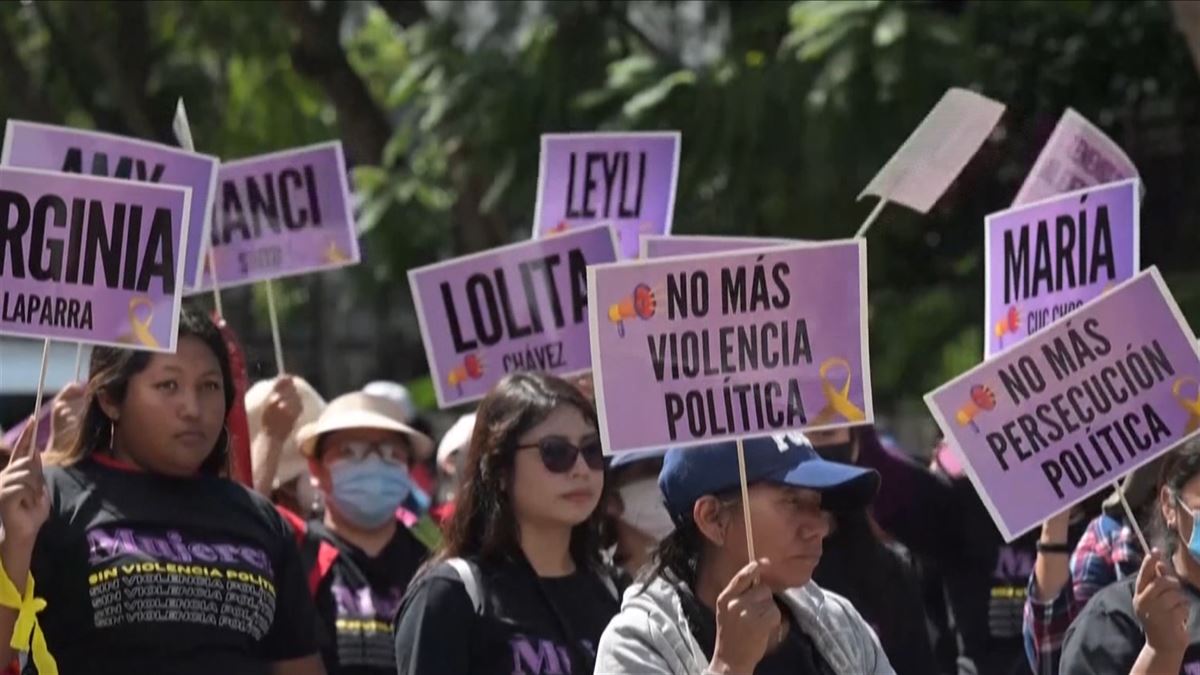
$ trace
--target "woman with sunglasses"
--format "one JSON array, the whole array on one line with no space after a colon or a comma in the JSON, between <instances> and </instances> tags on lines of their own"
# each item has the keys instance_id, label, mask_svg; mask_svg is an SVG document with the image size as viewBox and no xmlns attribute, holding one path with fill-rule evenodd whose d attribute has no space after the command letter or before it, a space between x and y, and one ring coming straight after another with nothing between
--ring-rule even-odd
<instances>
[{"instance_id":1,"label":"woman with sunglasses","mask_svg":"<svg viewBox=\"0 0 1200 675\"><path fill-rule=\"evenodd\" d=\"M154 353L99 347L92 352L85 408L75 444L66 452L47 455L45 469L28 433L21 438L10 463L0 474L0 559L18 594L27 592L30 583L47 604L38 616L47 651L34 630L31 667L46 675L48 650L62 675L111 675L131 673L305 675L322 673L314 629L313 608L293 540L286 525L266 499L227 479L227 432L223 427L235 394L225 342L208 317L185 309L180 315L176 353ZM31 615L0 608L0 664L10 662L10 639L29 641Z\"/></svg>"},{"instance_id":2,"label":"woman with sunglasses","mask_svg":"<svg viewBox=\"0 0 1200 675\"><path fill-rule=\"evenodd\" d=\"M298 451L308 459L310 471L327 504L323 519L305 522L291 518L299 537L301 556L315 600L322 634L322 655L330 675L391 675L396 672L390 623L413 576L430 551L398 518L398 509L414 488L408 469L413 463L432 455L432 441L403 422L403 411L389 400L356 391L339 397L330 403L315 421L301 428L297 434Z\"/></svg>"},{"instance_id":3,"label":"woman with sunglasses","mask_svg":"<svg viewBox=\"0 0 1200 675\"><path fill-rule=\"evenodd\" d=\"M617 591L610 572L600 564L599 505L604 485L604 465L594 409L576 388L559 378L542 374L511 374L496 385L479 407L465 466L466 473L441 551L413 583L397 617L395 641L399 675L509 675L513 673L577 675L592 674L596 646L607 623L618 609Z\"/></svg>"}]
</instances>

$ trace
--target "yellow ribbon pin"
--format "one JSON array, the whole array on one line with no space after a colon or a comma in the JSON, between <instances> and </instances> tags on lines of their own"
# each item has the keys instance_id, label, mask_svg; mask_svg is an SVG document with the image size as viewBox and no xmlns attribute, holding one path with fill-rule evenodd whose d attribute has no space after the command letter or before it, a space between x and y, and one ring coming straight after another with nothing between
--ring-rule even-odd
<instances>
[{"instance_id":1,"label":"yellow ribbon pin","mask_svg":"<svg viewBox=\"0 0 1200 675\"><path fill-rule=\"evenodd\" d=\"M138 344L156 349L161 347L150 330L154 315L153 304L149 299L142 297L132 298L129 304L128 313L129 322L131 327L131 332L121 336L118 341L131 344ZM146 307L147 313L145 320L140 319L136 310L140 307Z\"/></svg>"},{"instance_id":2,"label":"yellow ribbon pin","mask_svg":"<svg viewBox=\"0 0 1200 675\"><path fill-rule=\"evenodd\" d=\"M1175 381L1172 391L1173 395L1176 400L1185 411L1189 413L1189 417L1186 428L1186 433L1191 433L1200 427L1200 382L1190 376L1181 378ZM1182 387L1189 383L1197 385L1197 394L1195 399L1188 399L1181 394Z\"/></svg>"},{"instance_id":3,"label":"yellow ribbon pin","mask_svg":"<svg viewBox=\"0 0 1200 675\"><path fill-rule=\"evenodd\" d=\"M846 359L839 357L831 357L823 362L819 369L819 375L821 380L822 394L826 401L825 407L821 410L813 421L813 426L820 426L833 421L838 415L851 422L863 422L866 418L864 412L848 399L852 376L850 365ZM846 378L839 391L835 389L827 376L829 369L839 366L844 367L846 371Z\"/></svg>"},{"instance_id":4,"label":"yellow ribbon pin","mask_svg":"<svg viewBox=\"0 0 1200 675\"><path fill-rule=\"evenodd\" d=\"M35 597L35 583L32 574L28 575L23 598L4 569L0 564L0 605L19 611L14 625L10 644L13 649L24 652L31 652L33 660L39 674L46 675L58 675L57 663L48 650L44 635L37 618L37 614L44 610L47 604L44 599Z\"/></svg>"}]
</instances>

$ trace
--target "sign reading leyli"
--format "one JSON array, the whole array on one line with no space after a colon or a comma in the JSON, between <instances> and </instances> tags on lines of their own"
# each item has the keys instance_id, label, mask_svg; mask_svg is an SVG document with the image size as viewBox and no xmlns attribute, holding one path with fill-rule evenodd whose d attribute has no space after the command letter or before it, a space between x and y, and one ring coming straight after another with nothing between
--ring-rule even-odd
<instances>
[{"instance_id":1,"label":"sign reading leyli","mask_svg":"<svg viewBox=\"0 0 1200 675\"><path fill-rule=\"evenodd\" d=\"M0 333L173 352L183 285L183 248L189 225L191 188L149 184L0 166Z\"/></svg>"},{"instance_id":2,"label":"sign reading leyli","mask_svg":"<svg viewBox=\"0 0 1200 675\"><path fill-rule=\"evenodd\" d=\"M593 378L604 448L609 452L693 445L714 440L871 423L872 414L866 332L865 241L842 241L813 245L786 246L592 266L588 270Z\"/></svg>"},{"instance_id":3,"label":"sign reading leyli","mask_svg":"<svg viewBox=\"0 0 1200 675\"><path fill-rule=\"evenodd\" d=\"M1030 338L927 395L925 399L952 448L956 450L1002 533L1009 541L1101 489L1200 431L1200 354L1195 338L1155 268L1151 268L1089 303Z\"/></svg>"},{"instance_id":4,"label":"sign reading leyli","mask_svg":"<svg viewBox=\"0 0 1200 675\"><path fill-rule=\"evenodd\" d=\"M985 355L989 357L1009 348L1119 283L1132 277L1139 267L1139 194L1137 178L1085 189L990 215L985 219Z\"/></svg>"}]
</instances>

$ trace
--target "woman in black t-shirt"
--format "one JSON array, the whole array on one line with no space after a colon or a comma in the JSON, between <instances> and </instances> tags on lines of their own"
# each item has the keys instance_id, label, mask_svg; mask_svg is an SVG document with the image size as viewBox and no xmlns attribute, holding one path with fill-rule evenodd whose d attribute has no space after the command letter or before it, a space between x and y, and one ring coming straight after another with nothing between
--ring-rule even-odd
<instances>
[{"instance_id":1,"label":"woman in black t-shirt","mask_svg":"<svg viewBox=\"0 0 1200 675\"><path fill-rule=\"evenodd\" d=\"M465 479L443 545L429 569L418 574L402 604L396 622L396 656L399 675L485 675L583 675L592 673L596 643L618 606L615 587L599 560L597 507L604 487L603 459L594 408L573 386L555 376L521 373L505 377L480 404L467 458Z\"/></svg>"},{"instance_id":2,"label":"woman in black t-shirt","mask_svg":"<svg viewBox=\"0 0 1200 675\"><path fill-rule=\"evenodd\" d=\"M1064 642L1059 668L1062 675L1161 675L1171 674L1192 675L1200 670L1200 447L1186 446L1164 462L1151 537L1155 544L1153 552L1144 559L1137 577L1118 581L1095 594L1068 630Z\"/></svg>"},{"instance_id":3,"label":"woman in black t-shirt","mask_svg":"<svg viewBox=\"0 0 1200 675\"><path fill-rule=\"evenodd\" d=\"M0 518L3 528L0 556L8 576L22 594L31 580L47 603L39 618L46 645L62 675L125 673L309 675L323 673L314 635L315 617L293 538L269 502L225 477L228 433L222 428L234 396L228 353L217 329L206 316L187 310L180 314L177 349L173 355L97 347L92 353L87 407L76 444L62 455L48 456L45 470L28 434L23 436L8 466L0 474ZM0 609L0 663L8 663L15 622L27 636L29 612L18 623L15 609ZM50 670L34 630L32 664L26 664L26 673Z\"/></svg>"}]
</instances>

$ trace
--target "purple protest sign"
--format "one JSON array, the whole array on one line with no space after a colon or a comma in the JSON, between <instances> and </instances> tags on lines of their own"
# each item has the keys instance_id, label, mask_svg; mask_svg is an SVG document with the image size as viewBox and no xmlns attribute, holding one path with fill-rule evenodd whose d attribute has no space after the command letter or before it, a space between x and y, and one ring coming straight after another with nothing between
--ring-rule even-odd
<instances>
[{"instance_id":1,"label":"purple protest sign","mask_svg":"<svg viewBox=\"0 0 1200 675\"><path fill-rule=\"evenodd\" d=\"M587 326L585 269L590 265L617 260L615 236L609 226L583 228L549 238L505 246L408 271L438 405L448 407L482 398L506 374L519 371L541 371L570 376L591 368Z\"/></svg>"},{"instance_id":2,"label":"purple protest sign","mask_svg":"<svg viewBox=\"0 0 1200 675\"><path fill-rule=\"evenodd\" d=\"M601 265L588 269L593 375L604 450L611 453L654 448L673 447L794 430L830 428L873 423L867 338L866 247L861 239L810 245L796 245Z\"/></svg>"},{"instance_id":3,"label":"purple protest sign","mask_svg":"<svg viewBox=\"0 0 1200 675\"><path fill-rule=\"evenodd\" d=\"M1190 437L1200 428L1200 353L1195 338L1156 269L1150 268L1009 350L930 393L924 397L950 445L956 451L1005 539L1010 541Z\"/></svg>"},{"instance_id":4,"label":"purple protest sign","mask_svg":"<svg viewBox=\"0 0 1200 675\"><path fill-rule=\"evenodd\" d=\"M1077 191L993 214L985 218L985 357L990 358L1026 338L1120 282L1133 277L1139 266L1139 200L1137 179L1133 179Z\"/></svg>"},{"instance_id":5,"label":"purple protest sign","mask_svg":"<svg viewBox=\"0 0 1200 675\"><path fill-rule=\"evenodd\" d=\"M360 256L341 142L332 142L222 163L218 175L220 188L210 242L217 273L218 286L224 288L357 264ZM201 291L212 287L209 270L204 266Z\"/></svg>"},{"instance_id":6,"label":"purple protest sign","mask_svg":"<svg viewBox=\"0 0 1200 675\"><path fill-rule=\"evenodd\" d=\"M205 239L208 235L219 161L216 157L187 151L163 144L111 134L15 120L8 120L0 164L8 166L85 174L159 184L189 187L192 193L187 246L183 256L184 272L179 278L186 289L194 288L200 281L200 263Z\"/></svg>"},{"instance_id":7,"label":"purple protest sign","mask_svg":"<svg viewBox=\"0 0 1200 675\"><path fill-rule=\"evenodd\" d=\"M191 188L0 166L0 333L160 351L174 351L183 284L182 242L186 241L191 203Z\"/></svg>"},{"instance_id":8,"label":"purple protest sign","mask_svg":"<svg viewBox=\"0 0 1200 675\"><path fill-rule=\"evenodd\" d=\"M770 246L803 243L799 240L770 238L713 236L703 235L646 235L641 238L640 257L646 259L740 250Z\"/></svg>"},{"instance_id":9,"label":"purple protest sign","mask_svg":"<svg viewBox=\"0 0 1200 675\"><path fill-rule=\"evenodd\" d=\"M623 132L616 133L546 134L542 136L538 188L533 231L534 239L574 228L599 223L612 223L616 229L621 257L625 259L637 258L641 234L668 234L671 228L679 163L681 136L678 132Z\"/></svg>"},{"instance_id":10,"label":"purple protest sign","mask_svg":"<svg viewBox=\"0 0 1200 675\"><path fill-rule=\"evenodd\" d=\"M1138 171L1126 153L1101 130L1073 109L1067 108L1023 183L1012 205L1017 206L1044 199L1071 190L1138 177Z\"/></svg>"}]
</instances>

